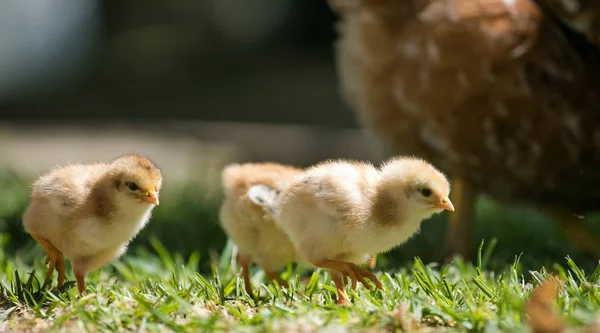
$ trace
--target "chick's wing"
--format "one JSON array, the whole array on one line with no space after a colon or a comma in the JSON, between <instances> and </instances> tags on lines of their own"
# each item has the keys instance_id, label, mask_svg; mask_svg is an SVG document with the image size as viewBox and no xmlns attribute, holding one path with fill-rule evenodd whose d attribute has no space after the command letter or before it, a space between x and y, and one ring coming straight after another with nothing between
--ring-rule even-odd
<instances>
[{"instance_id":1,"label":"chick's wing","mask_svg":"<svg viewBox=\"0 0 600 333\"><path fill-rule=\"evenodd\" d=\"M71 165L58 169L54 170L42 176L33 184L32 199L49 203L55 212L61 215L69 215L75 210L83 204L89 195L101 171L101 166L97 165Z\"/></svg>"},{"instance_id":2,"label":"chick's wing","mask_svg":"<svg viewBox=\"0 0 600 333\"><path fill-rule=\"evenodd\" d=\"M294 201L297 206L304 206L307 211L314 211L324 218L335 221L344 221L355 220L366 213L370 202L368 194L369 186L376 175L376 170L368 166L337 162L318 166L306 173L304 177L295 185Z\"/></svg>"}]
</instances>

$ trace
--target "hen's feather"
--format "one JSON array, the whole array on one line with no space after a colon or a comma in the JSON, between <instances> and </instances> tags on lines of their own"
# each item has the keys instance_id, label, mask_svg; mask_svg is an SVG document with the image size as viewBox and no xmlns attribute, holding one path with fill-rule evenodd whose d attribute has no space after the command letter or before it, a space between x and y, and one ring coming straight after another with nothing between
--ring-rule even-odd
<instances>
[{"instance_id":1,"label":"hen's feather","mask_svg":"<svg viewBox=\"0 0 600 333\"><path fill-rule=\"evenodd\" d=\"M572 38L574 33L557 24L550 14L531 0L471 0L351 1L333 0L341 19L336 51L341 90L346 101L366 125L378 135L394 154L414 154L424 157L454 176L463 177L480 191L504 200L518 200L543 205L552 205L579 212L597 208L600 198L600 132L600 86L595 83L600 73L600 54L594 44Z\"/></svg>"}]
</instances>

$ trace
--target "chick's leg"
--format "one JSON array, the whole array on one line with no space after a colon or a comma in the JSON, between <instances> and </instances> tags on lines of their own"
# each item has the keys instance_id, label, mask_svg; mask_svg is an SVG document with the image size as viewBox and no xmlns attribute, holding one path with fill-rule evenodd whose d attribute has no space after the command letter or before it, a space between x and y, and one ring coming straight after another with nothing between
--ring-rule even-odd
<instances>
[{"instance_id":1,"label":"chick's leg","mask_svg":"<svg viewBox=\"0 0 600 333\"><path fill-rule=\"evenodd\" d=\"M450 213L445 244L444 256L449 257L459 254L466 259L470 254L470 247L472 242L472 238L474 226L473 222L476 196L473 187L464 181L464 179L457 177L452 180L451 200L455 208L455 212Z\"/></svg>"},{"instance_id":2,"label":"chick's leg","mask_svg":"<svg viewBox=\"0 0 600 333\"><path fill-rule=\"evenodd\" d=\"M31 234L32 238L38 242L43 248L47 255L45 260L45 264L49 264L48 270L46 276L46 280L50 280L55 269L58 274L58 280L57 287L61 288L64 283L66 274L65 273L66 270L64 261L64 257L61 251L57 249L54 245L44 238L38 235Z\"/></svg>"},{"instance_id":3,"label":"chick's leg","mask_svg":"<svg viewBox=\"0 0 600 333\"><path fill-rule=\"evenodd\" d=\"M249 268L250 260L249 256L248 256L244 254L239 254L238 257L238 262L241 268L241 274L244 284L245 289L248 294L248 295L252 295L252 288L250 278Z\"/></svg>"},{"instance_id":4,"label":"chick's leg","mask_svg":"<svg viewBox=\"0 0 600 333\"><path fill-rule=\"evenodd\" d=\"M80 295L86 290L85 281L85 277L88 273L105 265L124 254L127 249L127 245L125 244L115 247L107 248L96 254L74 258L71 262L76 279L78 288Z\"/></svg>"},{"instance_id":5,"label":"chick's leg","mask_svg":"<svg viewBox=\"0 0 600 333\"><path fill-rule=\"evenodd\" d=\"M288 288L288 285L286 281L281 278L277 272L267 271L265 271L266 275L272 280L277 282L281 287Z\"/></svg>"},{"instance_id":6,"label":"chick's leg","mask_svg":"<svg viewBox=\"0 0 600 333\"><path fill-rule=\"evenodd\" d=\"M339 272L335 270L331 269L330 268L330 273L337 290L337 304L340 305L349 305L350 303L348 295L346 294L344 281L344 276Z\"/></svg>"},{"instance_id":7,"label":"chick's leg","mask_svg":"<svg viewBox=\"0 0 600 333\"><path fill-rule=\"evenodd\" d=\"M86 288L85 283L85 274L77 272L75 272L75 274L78 290L78 291L81 296L84 292Z\"/></svg>"},{"instance_id":8,"label":"chick's leg","mask_svg":"<svg viewBox=\"0 0 600 333\"><path fill-rule=\"evenodd\" d=\"M378 289L383 289L383 286L376 276L371 272L367 270L361 268L355 264L347 262L335 260L326 260L328 259L312 264L318 267L336 270L336 271L340 272L343 276L347 276L352 282L352 286L353 290L356 287L357 281L364 285L367 289L371 290L373 288L366 282L365 278L371 280L375 284Z\"/></svg>"},{"instance_id":9,"label":"chick's leg","mask_svg":"<svg viewBox=\"0 0 600 333\"><path fill-rule=\"evenodd\" d=\"M375 254L373 255L371 255L368 262L368 266L371 270L375 268L376 266L377 255Z\"/></svg>"},{"instance_id":10,"label":"chick's leg","mask_svg":"<svg viewBox=\"0 0 600 333\"><path fill-rule=\"evenodd\" d=\"M76 280L78 291L81 296L86 290L85 281L85 277L90 270L88 264L89 258L83 257L85 258L77 258L71 261L73 270Z\"/></svg>"},{"instance_id":11,"label":"chick's leg","mask_svg":"<svg viewBox=\"0 0 600 333\"><path fill-rule=\"evenodd\" d=\"M580 218L566 211L553 208L547 208L546 211L549 216L553 218L555 222L575 248L584 254L593 256L595 258L600 258L600 243L597 237L595 237L588 223L582 218Z\"/></svg>"}]
</instances>

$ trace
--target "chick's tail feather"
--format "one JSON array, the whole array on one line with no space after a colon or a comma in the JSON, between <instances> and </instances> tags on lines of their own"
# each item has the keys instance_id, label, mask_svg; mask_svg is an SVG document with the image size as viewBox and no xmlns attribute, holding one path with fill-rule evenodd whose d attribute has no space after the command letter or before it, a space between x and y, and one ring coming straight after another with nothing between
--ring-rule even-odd
<instances>
[{"instance_id":1,"label":"chick's tail feather","mask_svg":"<svg viewBox=\"0 0 600 333\"><path fill-rule=\"evenodd\" d=\"M279 215L279 211L277 206L277 202L280 195L280 191L269 187L264 185L254 185L248 189L247 194L248 198L254 203L265 208L269 214L275 216Z\"/></svg>"}]
</instances>

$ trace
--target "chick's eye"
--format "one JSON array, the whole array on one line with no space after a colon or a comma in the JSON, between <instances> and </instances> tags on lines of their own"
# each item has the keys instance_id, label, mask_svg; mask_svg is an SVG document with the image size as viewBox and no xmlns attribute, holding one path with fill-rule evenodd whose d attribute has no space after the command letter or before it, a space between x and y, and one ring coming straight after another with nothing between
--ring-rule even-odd
<instances>
[{"instance_id":1,"label":"chick's eye","mask_svg":"<svg viewBox=\"0 0 600 333\"><path fill-rule=\"evenodd\" d=\"M426 188L422 189L421 188L420 193L425 197L429 197L432 193L432 191L430 189Z\"/></svg>"},{"instance_id":2,"label":"chick's eye","mask_svg":"<svg viewBox=\"0 0 600 333\"><path fill-rule=\"evenodd\" d=\"M135 183L131 182L127 182L126 185L131 191L135 191L139 189L138 185Z\"/></svg>"}]
</instances>

